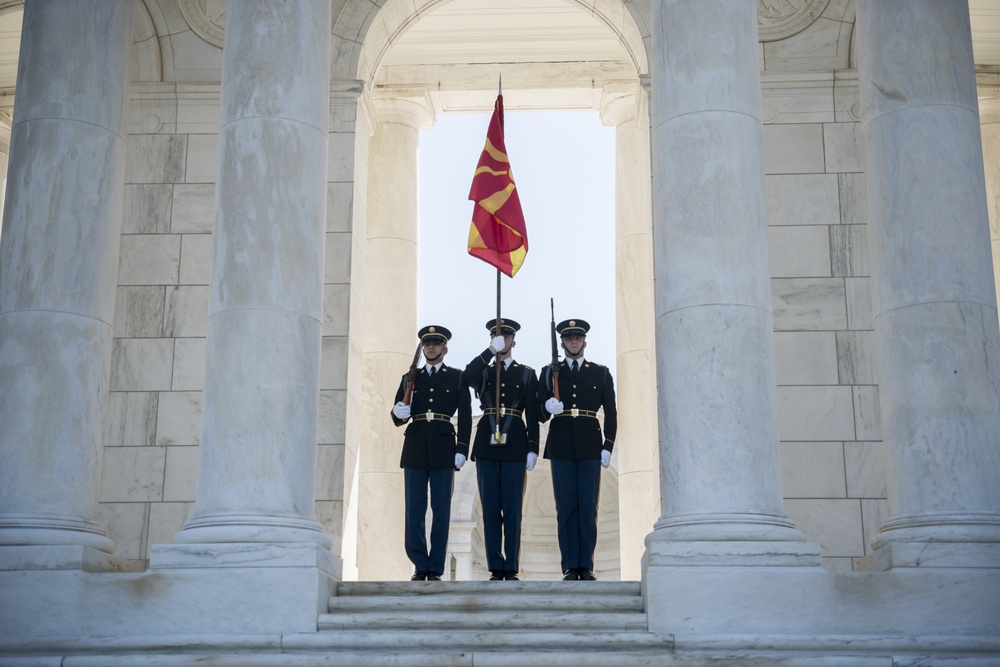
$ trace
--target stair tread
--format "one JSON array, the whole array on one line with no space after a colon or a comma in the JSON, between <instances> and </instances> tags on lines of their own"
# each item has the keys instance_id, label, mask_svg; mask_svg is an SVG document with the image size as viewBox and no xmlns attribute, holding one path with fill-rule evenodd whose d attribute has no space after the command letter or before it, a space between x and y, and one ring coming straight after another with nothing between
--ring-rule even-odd
<instances>
[{"instance_id":1,"label":"stair tread","mask_svg":"<svg viewBox=\"0 0 1000 667\"><path fill-rule=\"evenodd\" d=\"M624 631L611 630L570 629L554 631L511 629L439 630L429 634L426 630L373 630L324 631L314 634L285 635L282 645L285 650L313 650L325 648L377 648L384 650L430 649L434 648L472 650L556 650L565 649L610 650L673 649L673 639L669 636L662 636L643 630Z\"/></svg>"},{"instance_id":2,"label":"stair tread","mask_svg":"<svg viewBox=\"0 0 1000 667\"><path fill-rule=\"evenodd\" d=\"M590 582L568 581L505 581L501 582L481 581L463 581L459 582L444 581L440 582L341 582L337 584L336 596L437 596L478 594L494 596L503 595L538 595L542 596L555 595L570 595L587 597L609 595L624 595L641 596L640 582L631 581L596 581Z\"/></svg>"},{"instance_id":3,"label":"stair tread","mask_svg":"<svg viewBox=\"0 0 1000 667\"><path fill-rule=\"evenodd\" d=\"M550 628L556 631L575 629L646 629L647 623L645 614L641 612L594 612L500 611L470 612L436 612L432 614L407 612L389 612L380 614L362 613L346 613L320 614L317 625L322 629L347 628L426 628L439 629L443 627L492 629L497 628Z\"/></svg>"},{"instance_id":4,"label":"stair tread","mask_svg":"<svg viewBox=\"0 0 1000 667\"><path fill-rule=\"evenodd\" d=\"M186 667L193 664L209 664L216 667L335 667L508 667L513 663L521 667L670 667L678 664L672 656L656 651L618 651L614 653L597 651L562 650L557 652L538 651L526 646L522 651L485 652L456 649L421 651L385 651L373 650L339 651L335 653L240 653L218 654L207 653L187 654L91 654L74 656L71 663L79 667ZM14 658L9 662L0 655L0 664L21 665L60 665L62 660L58 656L25 660ZM718 667L743 667L746 663L727 662ZM683 664L689 667L693 664L685 660Z\"/></svg>"},{"instance_id":5,"label":"stair tread","mask_svg":"<svg viewBox=\"0 0 1000 667\"><path fill-rule=\"evenodd\" d=\"M586 597L575 595L554 595L548 596L526 595L492 595L485 592L480 594L457 594L437 595L333 596L328 601L329 613L358 612L370 611L379 613L404 610L422 611L459 609L467 613L477 613L481 610L529 610L540 609L552 611L557 610L588 611L643 611L642 597L629 595L601 595Z\"/></svg>"}]
</instances>

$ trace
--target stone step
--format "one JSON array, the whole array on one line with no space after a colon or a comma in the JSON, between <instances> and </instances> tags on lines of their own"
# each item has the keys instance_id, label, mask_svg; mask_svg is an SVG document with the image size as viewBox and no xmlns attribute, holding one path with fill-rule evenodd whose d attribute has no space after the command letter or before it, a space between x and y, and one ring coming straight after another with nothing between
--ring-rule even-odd
<instances>
[{"instance_id":1,"label":"stone step","mask_svg":"<svg viewBox=\"0 0 1000 667\"><path fill-rule=\"evenodd\" d=\"M548 629L554 631L585 630L616 630L645 632L648 626L645 613L634 613L515 611L501 612L468 610L470 611L423 613L419 612L355 613L335 613L321 614L318 619L318 630L387 629L421 629L434 632L443 628L473 630L518 629Z\"/></svg>"},{"instance_id":2,"label":"stone step","mask_svg":"<svg viewBox=\"0 0 1000 667\"><path fill-rule=\"evenodd\" d=\"M647 633L648 626L638 582L499 582L347 582L339 584L334 595L328 600L328 613L319 615L317 625L321 636L337 635L340 641L352 641L350 637L370 637L373 646L397 646L391 636L400 636L415 646L440 649L458 646L480 651L489 646L501 646L503 650L533 646L528 641L538 641L537 650L561 651L581 648L581 642L623 650L635 648L630 642ZM652 645L663 648L663 640L648 634ZM510 639L505 633L514 632Z\"/></svg>"},{"instance_id":3,"label":"stone step","mask_svg":"<svg viewBox=\"0 0 1000 667\"><path fill-rule=\"evenodd\" d=\"M423 631L353 631L346 632L228 635L159 635L116 637L36 637L0 638L0 667L187 667L194 664L215 667L452 667L816 667L885 667L902 666L995 667L1000 650L994 636L970 642L968 637L931 638L929 644L910 636L863 637L819 636L806 637L722 635L653 636L649 633L496 631L427 633Z\"/></svg>"},{"instance_id":4,"label":"stone step","mask_svg":"<svg viewBox=\"0 0 1000 667\"><path fill-rule=\"evenodd\" d=\"M336 596L415 596L448 594L496 596L510 594L529 596L571 595L585 597L609 595L641 597L640 583L636 581L594 581L590 582L572 581L443 581L439 582L339 582L336 588Z\"/></svg>"},{"instance_id":5,"label":"stone step","mask_svg":"<svg viewBox=\"0 0 1000 667\"><path fill-rule=\"evenodd\" d=\"M508 594L500 595L485 593L467 594L453 593L433 595L410 595L378 596L370 595L334 596L329 599L329 612L334 613L379 613L407 611L423 613L455 610L475 614L478 610L501 611L527 611L630 612L643 612L643 599L636 595L554 595L548 596Z\"/></svg>"},{"instance_id":6,"label":"stone step","mask_svg":"<svg viewBox=\"0 0 1000 667\"><path fill-rule=\"evenodd\" d=\"M645 651L668 652L673 648L673 638L659 636L649 632L609 631L601 629L549 631L535 629L461 630L441 628L434 632L423 630L379 630L325 631L314 634L285 635L282 639L282 648L287 651L336 651L372 649L391 651L459 651L470 652L499 651L503 652L533 650L546 652L565 651L599 652L620 651L641 652Z\"/></svg>"},{"instance_id":7,"label":"stone step","mask_svg":"<svg viewBox=\"0 0 1000 667\"><path fill-rule=\"evenodd\" d=\"M741 660L716 661L683 659L679 661L674 656L645 652L619 652L611 654L576 651L567 651L554 654L533 651L474 653L460 651L406 652L386 652L373 650L319 654L262 653L244 654L188 654L180 655L150 654L114 654L73 656L63 663L58 657L26 660L0 656L0 667L189 667L196 664L214 667L519 667L781 667L804 667L805 663L762 662ZM817 663L810 663L809 667L828 667L833 664L839 667L853 667L854 663ZM865 663L856 667L872 667L873 663ZM878 667L892 667L887 663Z\"/></svg>"},{"instance_id":8,"label":"stone step","mask_svg":"<svg viewBox=\"0 0 1000 667\"><path fill-rule=\"evenodd\" d=\"M896 665L947 665L951 667L992 667L996 662L984 661L978 656L956 656L942 660L939 655L897 662L889 655L860 655L831 653L821 656L796 656L772 652L704 653L673 654L667 651L640 651L624 650L611 653L600 651L568 650L555 653L526 649L521 651L388 651L372 650L325 653L285 653L281 652L217 653L200 651L180 654L144 653L109 653L71 654L66 659L57 655L25 657L0 655L0 667L188 667L195 665L218 667L581 667L892 667Z\"/></svg>"}]
</instances>

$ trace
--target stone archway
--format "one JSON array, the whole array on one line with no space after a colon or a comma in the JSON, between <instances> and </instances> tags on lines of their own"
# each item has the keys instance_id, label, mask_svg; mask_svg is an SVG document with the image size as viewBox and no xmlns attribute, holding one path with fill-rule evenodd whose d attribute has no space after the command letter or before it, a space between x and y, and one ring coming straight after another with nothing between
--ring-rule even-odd
<instances>
[{"instance_id":1,"label":"stone archway","mask_svg":"<svg viewBox=\"0 0 1000 667\"><path fill-rule=\"evenodd\" d=\"M417 327L415 280L397 280L398 275L417 275L416 196L412 190L418 130L432 126L437 113L492 109L496 77L486 62L447 66L438 59L421 65L407 38L427 16L444 7L487 7L480 0L426 1L415 7L391 0L366 24L350 47L357 60L357 77L363 82L355 153L363 157L367 171L361 226L356 209L355 229L363 232L365 252L362 265L352 267L352 284L364 284L365 319L358 391L365 399L355 412L358 458L358 578L402 578L409 575L408 563L400 562L402 487L395 448L398 434L385 420L400 374L412 354L412 332ZM653 363L651 216L649 188L649 129L645 91L639 85L649 63L642 33L628 3L606 0L569 7L559 2L563 12L584 13L582 21L606 35L608 44L587 46L607 59L598 62L572 59L584 57L573 52L556 68L536 63L526 54L504 70L504 98L514 100L520 90L523 108L599 110L603 124L617 126L616 238L619 402L630 415L620 417L619 441L629 441L629 451L621 454L622 493L629 507L639 508L622 527L621 543L628 545L620 560L629 567L608 566L626 578L637 579L644 538L658 515L658 481L655 426ZM344 26L335 26L335 36L352 32ZM393 321L392 332L376 323ZM438 43L425 35L419 43ZM545 43L551 54L559 45Z\"/></svg>"}]
</instances>

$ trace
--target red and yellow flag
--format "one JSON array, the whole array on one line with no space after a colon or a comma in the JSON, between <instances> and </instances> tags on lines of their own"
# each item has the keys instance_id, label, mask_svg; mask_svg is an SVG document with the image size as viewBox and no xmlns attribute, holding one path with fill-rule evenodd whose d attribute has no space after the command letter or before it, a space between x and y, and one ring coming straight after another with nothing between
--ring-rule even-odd
<instances>
[{"instance_id":1,"label":"red and yellow flag","mask_svg":"<svg viewBox=\"0 0 1000 667\"><path fill-rule=\"evenodd\" d=\"M468 242L468 254L480 258L512 278L524 261L528 248L528 243L522 210L506 152L504 136L503 99L501 93L497 98L487 134L486 142L473 178L469 199L475 202Z\"/></svg>"}]
</instances>

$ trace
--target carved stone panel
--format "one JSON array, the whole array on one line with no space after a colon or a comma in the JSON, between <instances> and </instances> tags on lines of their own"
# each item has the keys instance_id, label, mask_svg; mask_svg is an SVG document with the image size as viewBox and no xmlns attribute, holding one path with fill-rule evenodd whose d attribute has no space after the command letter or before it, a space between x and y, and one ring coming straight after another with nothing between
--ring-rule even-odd
<instances>
[{"instance_id":1,"label":"carved stone panel","mask_svg":"<svg viewBox=\"0 0 1000 667\"><path fill-rule=\"evenodd\" d=\"M829 0L758 0L758 39L762 42L776 41L790 37L802 31L814 22L827 7Z\"/></svg>"},{"instance_id":2,"label":"carved stone panel","mask_svg":"<svg viewBox=\"0 0 1000 667\"><path fill-rule=\"evenodd\" d=\"M217 47L222 48L224 40L224 33L226 13L226 0L178 0L179 7L184 18L193 31L207 42Z\"/></svg>"}]
</instances>

